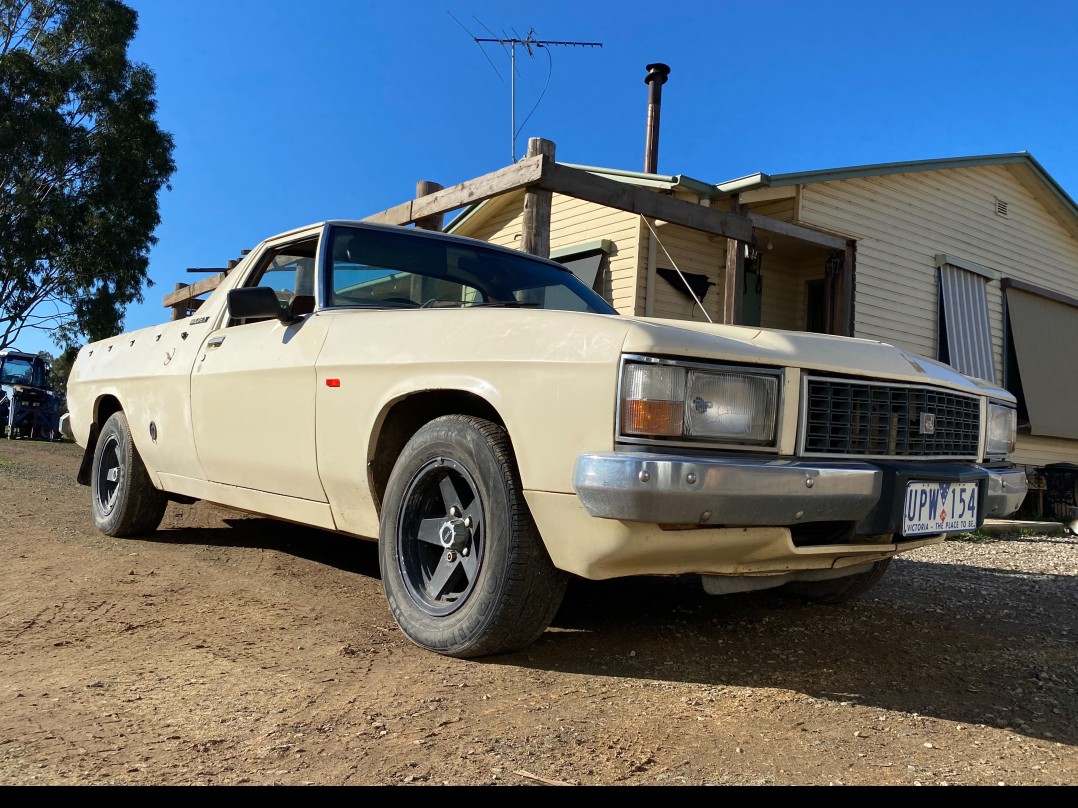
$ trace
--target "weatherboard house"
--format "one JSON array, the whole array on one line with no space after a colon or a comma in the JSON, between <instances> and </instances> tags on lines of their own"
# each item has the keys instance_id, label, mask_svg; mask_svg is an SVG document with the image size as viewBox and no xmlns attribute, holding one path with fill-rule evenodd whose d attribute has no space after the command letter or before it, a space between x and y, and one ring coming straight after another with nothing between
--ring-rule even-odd
<instances>
[{"instance_id":1,"label":"weatherboard house","mask_svg":"<svg viewBox=\"0 0 1078 808\"><path fill-rule=\"evenodd\" d=\"M1078 471L1078 205L1028 152L869 165L776 175L758 173L719 183L656 173L653 151L640 172L556 162L553 142L532 137L527 156L500 170L447 188L428 180L417 184L416 198L366 217L367 221L444 230L559 260L625 314L851 336L891 343L914 355L941 360L967 374L1007 388L1018 399L1019 433L1014 460L1026 467L1032 490L1019 515L1067 516ZM176 290L164 299L176 318L189 315L224 274ZM1059 479L1070 487L1060 499Z\"/></svg>"}]
</instances>

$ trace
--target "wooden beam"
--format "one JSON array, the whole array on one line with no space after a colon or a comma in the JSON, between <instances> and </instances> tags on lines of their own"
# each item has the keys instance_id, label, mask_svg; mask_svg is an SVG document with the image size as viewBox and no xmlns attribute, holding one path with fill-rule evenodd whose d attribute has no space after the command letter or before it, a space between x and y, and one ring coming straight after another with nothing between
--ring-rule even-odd
<instances>
[{"instance_id":1,"label":"wooden beam","mask_svg":"<svg viewBox=\"0 0 1078 808\"><path fill-rule=\"evenodd\" d=\"M509 192L533 185L541 178L547 158L543 155L538 155L502 169L376 213L363 219L367 222L385 224L405 225L428 216L441 214Z\"/></svg>"},{"instance_id":2,"label":"wooden beam","mask_svg":"<svg viewBox=\"0 0 1078 808\"><path fill-rule=\"evenodd\" d=\"M166 295L163 299L163 305L168 308L184 303L193 298L217 288L227 276L226 272L202 280L190 285L177 284L176 290Z\"/></svg>"},{"instance_id":3,"label":"wooden beam","mask_svg":"<svg viewBox=\"0 0 1078 808\"><path fill-rule=\"evenodd\" d=\"M543 153L523 159L516 164L365 217L364 222L405 225L427 216L444 213L513 191L538 185L539 190L558 193L709 233L751 242L753 225L748 216L734 214L707 207L556 163ZM758 216L760 223L775 232L799 237L800 232L813 242L830 246L836 239L806 228Z\"/></svg>"},{"instance_id":4,"label":"wooden beam","mask_svg":"<svg viewBox=\"0 0 1078 808\"><path fill-rule=\"evenodd\" d=\"M420 229L441 231L443 226L443 213L437 213L420 218L415 221L415 226ZM416 187L416 198L419 199L445 189L443 185L430 181L418 181Z\"/></svg>"},{"instance_id":5,"label":"wooden beam","mask_svg":"<svg viewBox=\"0 0 1078 808\"><path fill-rule=\"evenodd\" d=\"M753 227L759 230L793 238L830 249L845 251L847 244L847 239L800 225L749 212L746 214Z\"/></svg>"},{"instance_id":6,"label":"wooden beam","mask_svg":"<svg viewBox=\"0 0 1078 808\"><path fill-rule=\"evenodd\" d=\"M752 224L747 217L707 207L618 181L604 178L583 170L554 163L544 166L539 184L543 189L651 218L742 241L752 241Z\"/></svg>"},{"instance_id":7,"label":"wooden beam","mask_svg":"<svg viewBox=\"0 0 1078 808\"><path fill-rule=\"evenodd\" d=\"M530 254L545 258L550 256L550 230L553 192L530 186L525 195L522 223L521 250ZM543 165L553 165L555 158L555 144L551 141L540 138L529 138L527 153L528 158L545 156L548 161Z\"/></svg>"}]
</instances>

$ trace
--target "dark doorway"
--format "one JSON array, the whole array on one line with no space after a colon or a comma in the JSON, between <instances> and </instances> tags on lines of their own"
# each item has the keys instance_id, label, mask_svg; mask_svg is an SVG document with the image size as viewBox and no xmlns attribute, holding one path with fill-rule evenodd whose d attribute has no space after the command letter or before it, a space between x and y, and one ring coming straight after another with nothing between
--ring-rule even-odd
<instances>
[{"instance_id":1,"label":"dark doorway","mask_svg":"<svg viewBox=\"0 0 1078 808\"><path fill-rule=\"evenodd\" d=\"M805 285L806 297L805 330L814 333L828 333L827 322L827 286L824 278L807 281Z\"/></svg>"}]
</instances>

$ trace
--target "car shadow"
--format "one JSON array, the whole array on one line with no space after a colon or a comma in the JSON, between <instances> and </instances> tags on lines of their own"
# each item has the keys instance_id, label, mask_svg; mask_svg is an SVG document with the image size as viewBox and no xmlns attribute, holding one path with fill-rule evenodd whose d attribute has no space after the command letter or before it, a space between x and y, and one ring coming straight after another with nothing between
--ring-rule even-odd
<instances>
[{"instance_id":1,"label":"car shadow","mask_svg":"<svg viewBox=\"0 0 1078 808\"><path fill-rule=\"evenodd\" d=\"M860 600L836 606L811 605L770 591L719 596L706 595L696 576L572 582L553 625L534 646L491 662L587 675L701 684L705 687L780 688L835 702L853 703L949 720L1007 728L1021 734L1069 744L1078 744L1078 580L1074 576L1046 575L898 559L877 587Z\"/></svg>"},{"instance_id":2,"label":"car shadow","mask_svg":"<svg viewBox=\"0 0 1078 808\"><path fill-rule=\"evenodd\" d=\"M808 604L771 591L715 596L704 592L698 576L622 578L602 582L571 578L561 609L541 639L522 651L472 662L594 676L697 684L705 688L777 688L839 703L849 703L967 723L1006 728L1023 735L1078 745L1078 578L954 564L941 564L899 557L874 590L856 602L834 606ZM225 527L171 528L142 539L153 542L272 550L380 581L376 543L264 517L224 518Z\"/></svg>"},{"instance_id":3,"label":"car shadow","mask_svg":"<svg viewBox=\"0 0 1078 808\"><path fill-rule=\"evenodd\" d=\"M143 541L165 544L196 544L214 547L247 548L276 551L352 573L380 579L376 542L270 518L255 517L223 518L226 527L174 527L161 530L151 535L139 537Z\"/></svg>"}]
</instances>

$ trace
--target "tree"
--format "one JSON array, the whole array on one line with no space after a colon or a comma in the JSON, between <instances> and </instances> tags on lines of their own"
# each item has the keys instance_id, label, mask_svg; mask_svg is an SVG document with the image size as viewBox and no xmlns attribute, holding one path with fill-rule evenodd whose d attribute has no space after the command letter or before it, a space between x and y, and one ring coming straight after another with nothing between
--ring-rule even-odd
<instances>
[{"instance_id":1,"label":"tree","mask_svg":"<svg viewBox=\"0 0 1078 808\"><path fill-rule=\"evenodd\" d=\"M155 76L147 66L130 62L126 51L137 29L137 13L119 0L0 0L0 347L11 345L25 328L49 329L58 347L69 347L84 339L98 339L120 333L127 304L142 301L142 288L153 284L147 275L149 249L156 241L153 232L160 222L157 195L174 171L173 138L156 124Z\"/></svg>"},{"instance_id":2,"label":"tree","mask_svg":"<svg viewBox=\"0 0 1078 808\"><path fill-rule=\"evenodd\" d=\"M66 411L66 390L69 375L78 352L78 348L72 346L64 350L54 358L51 353L39 350L38 355L45 360L48 371L46 381L46 386L58 394L59 400L60 412Z\"/></svg>"}]
</instances>

